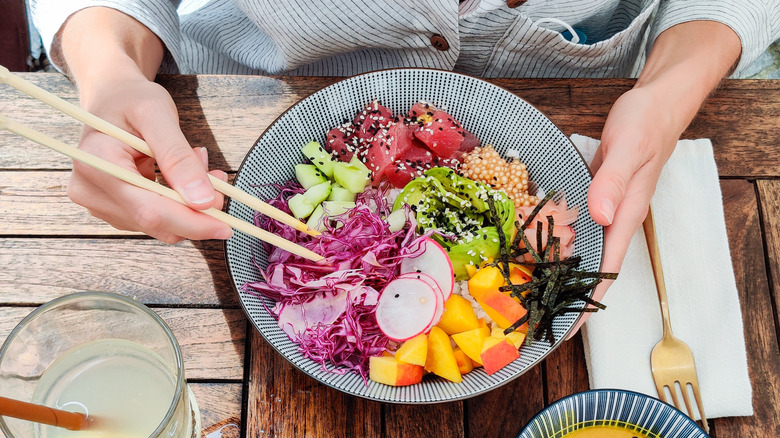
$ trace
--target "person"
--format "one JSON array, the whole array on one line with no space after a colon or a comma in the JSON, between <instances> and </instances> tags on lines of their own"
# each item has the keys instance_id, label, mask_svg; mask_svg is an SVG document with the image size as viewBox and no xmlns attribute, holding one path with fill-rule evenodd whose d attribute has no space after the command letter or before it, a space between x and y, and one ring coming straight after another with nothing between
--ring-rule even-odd
<instances>
[{"instance_id":1,"label":"person","mask_svg":"<svg viewBox=\"0 0 780 438\"><path fill-rule=\"evenodd\" d=\"M222 208L223 197L210 186L206 172L224 179L224 172L208 169L205 149L190 146L179 128L175 105L165 89L153 81L158 72L248 74L327 75L346 76L377 69L395 67L432 67L486 77L638 77L635 85L616 100L603 127L601 148L594 162L595 175L588 192L588 210L596 222L607 227L602 271L618 272L632 236L643 221L661 171L681 135L705 99L725 76L738 74L780 35L780 2L713 0L426 0L239 0L223 2L146 0L30 0L32 18L55 65L70 76L77 86L83 108L147 140L163 176L193 209ZM68 190L71 199L116 228L140 231L171 244L186 239L228 239L233 232L225 224L75 162ZM79 147L154 179L154 161L98 132L85 128ZM563 30L586 41L564 38ZM607 285L596 290L595 299L601 298Z\"/></svg>"}]
</instances>

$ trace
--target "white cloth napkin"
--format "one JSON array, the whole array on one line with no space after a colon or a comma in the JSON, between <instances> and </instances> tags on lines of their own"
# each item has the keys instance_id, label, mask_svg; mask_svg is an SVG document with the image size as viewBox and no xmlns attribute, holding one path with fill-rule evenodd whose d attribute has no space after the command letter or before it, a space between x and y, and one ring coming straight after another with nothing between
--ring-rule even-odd
<instances>
[{"instance_id":1,"label":"white cloth napkin","mask_svg":"<svg viewBox=\"0 0 780 438\"><path fill-rule=\"evenodd\" d=\"M726 233L722 199L711 141L707 139L680 140L661 174L652 202L674 334L690 346L695 359L703 405L708 418L753 415L752 390L748 373L742 318ZM644 233L641 226L633 237L618 278L609 289L602 301L608 308L592 315L584 326L583 337L591 388L614 388L631 390L657 397L650 367L650 352L662 336L660 309ZM571 139L587 160L591 160L599 144L598 140L574 134Z\"/></svg>"}]
</instances>

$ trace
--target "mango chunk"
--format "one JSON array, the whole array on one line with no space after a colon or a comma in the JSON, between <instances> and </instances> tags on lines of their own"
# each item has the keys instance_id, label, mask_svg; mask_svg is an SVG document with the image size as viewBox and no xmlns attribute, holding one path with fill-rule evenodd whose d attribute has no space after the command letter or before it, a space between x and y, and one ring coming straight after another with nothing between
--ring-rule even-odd
<instances>
[{"instance_id":1,"label":"mango chunk","mask_svg":"<svg viewBox=\"0 0 780 438\"><path fill-rule=\"evenodd\" d=\"M479 327L479 322L472 306L471 302L461 296L453 294L445 303L445 309L437 326L443 330L448 334L454 334L463 332L474 329Z\"/></svg>"},{"instance_id":2,"label":"mango chunk","mask_svg":"<svg viewBox=\"0 0 780 438\"><path fill-rule=\"evenodd\" d=\"M484 340L480 357L484 368L487 374L491 375L498 371L519 357L519 350L507 339L502 339L493 337L489 337Z\"/></svg>"},{"instance_id":3,"label":"mango chunk","mask_svg":"<svg viewBox=\"0 0 780 438\"><path fill-rule=\"evenodd\" d=\"M526 337L526 333L516 330L508 334L504 335L504 329L498 328L494 328L491 332L491 337L502 339L507 339L518 349L521 347Z\"/></svg>"},{"instance_id":4,"label":"mango chunk","mask_svg":"<svg viewBox=\"0 0 780 438\"><path fill-rule=\"evenodd\" d=\"M405 386L420 383L424 374L422 366L401 362L391 356L375 356L369 358L369 378L376 382L392 386Z\"/></svg>"},{"instance_id":5,"label":"mango chunk","mask_svg":"<svg viewBox=\"0 0 780 438\"><path fill-rule=\"evenodd\" d=\"M426 370L453 382L458 383L462 381L462 376L458 368L449 336L440 328L434 326L428 335L428 349L425 367Z\"/></svg>"},{"instance_id":6,"label":"mango chunk","mask_svg":"<svg viewBox=\"0 0 780 438\"><path fill-rule=\"evenodd\" d=\"M484 266L476 272L476 274L468 280L468 286L469 292L475 299L480 300L485 293L493 291L498 292L498 289L505 284L505 281L502 273L497 267L491 266Z\"/></svg>"},{"instance_id":7,"label":"mango chunk","mask_svg":"<svg viewBox=\"0 0 780 438\"><path fill-rule=\"evenodd\" d=\"M471 358L468 357L460 348L456 347L453 351L456 361L458 368L461 374L466 374L474 369L474 364Z\"/></svg>"},{"instance_id":8,"label":"mango chunk","mask_svg":"<svg viewBox=\"0 0 780 438\"><path fill-rule=\"evenodd\" d=\"M488 316L501 328L508 328L525 315L527 311L522 305L504 293L495 290L484 293L477 301Z\"/></svg>"},{"instance_id":9,"label":"mango chunk","mask_svg":"<svg viewBox=\"0 0 780 438\"><path fill-rule=\"evenodd\" d=\"M484 339L490 336L490 329L485 325L479 327L479 328L452 335L452 339L461 350L478 365L482 365L480 354L482 350L482 346Z\"/></svg>"},{"instance_id":10,"label":"mango chunk","mask_svg":"<svg viewBox=\"0 0 780 438\"><path fill-rule=\"evenodd\" d=\"M404 342L396 352L395 356L397 360L408 363L423 366L425 366L428 348L427 334L422 333Z\"/></svg>"}]
</instances>

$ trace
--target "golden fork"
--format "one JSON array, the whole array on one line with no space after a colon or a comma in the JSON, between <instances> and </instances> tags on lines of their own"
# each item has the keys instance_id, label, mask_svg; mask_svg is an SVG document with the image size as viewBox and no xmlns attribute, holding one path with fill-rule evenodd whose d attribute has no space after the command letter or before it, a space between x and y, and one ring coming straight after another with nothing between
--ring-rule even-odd
<instances>
[{"instance_id":1,"label":"golden fork","mask_svg":"<svg viewBox=\"0 0 780 438\"><path fill-rule=\"evenodd\" d=\"M688 345L673 335L670 321L669 310L661 261L658 246L652 210L650 208L643 225L660 304L663 324L663 337L654 347L651 353L651 370L658 394L660 399L667 402L667 397L664 389L668 387L675 407L682 411L677 392L679 386L689 417L694 417L689 397L688 384L691 388L697 405L703 427L709 435L709 430L701 399L693 354Z\"/></svg>"}]
</instances>

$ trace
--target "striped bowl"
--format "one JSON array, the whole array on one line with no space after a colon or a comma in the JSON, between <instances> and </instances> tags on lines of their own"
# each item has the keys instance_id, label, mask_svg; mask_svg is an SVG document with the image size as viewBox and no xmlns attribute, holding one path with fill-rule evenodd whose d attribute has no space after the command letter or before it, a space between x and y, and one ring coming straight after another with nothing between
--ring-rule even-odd
<instances>
[{"instance_id":1,"label":"striped bowl","mask_svg":"<svg viewBox=\"0 0 780 438\"><path fill-rule=\"evenodd\" d=\"M588 167L568 138L543 114L521 98L503 88L470 76L445 71L425 69L390 69L354 76L324 88L295 104L272 123L248 152L235 178L234 185L265 200L279 195L275 185L294 178L294 165L302 162L301 147L310 140L324 141L327 130L351 119L364 105L376 99L395 113L406 112L419 100L427 101L449 112L485 144L491 144L503 155L509 148L519 151L520 158L528 167L532 179L541 189L562 191L570 205L580 206L580 216L573 226L576 232L575 253L583 258L579 268L591 271L600 270L604 230L590 218L586 205L587 189L592 177ZM278 326L275 318L268 311L274 303L243 291L244 283L260 281L262 277L258 267L266 269L267 254L256 239L237 233L224 244L228 270L245 312L258 331L278 352L306 374L323 383L344 392L377 401L399 403L433 403L463 399L487 392L516 378L540 362L555 349L576 322L578 314L568 314L556 319L552 327L557 343L539 342L522 347L519 359L492 375L488 375L480 368L465 375L462 383L453 383L438 377L426 376L422 383L405 387L393 387L363 380L359 375L351 373L335 373L304 357ZM230 199L227 213L251 223L255 211Z\"/></svg>"},{"instance_id":2,"label":"striped bowl","mask_svg":"<svg viewBox=\"0 0 780 438\"><path fill-rule=\"evenodd\" d=\"M517 438L560 438L571 432L585 427L597 425L611 425L624 427L650 438L707 438L707 434L696 423L683 413L670 405L650 396L626 390L598 389L579 393L560 399L536 415Z\"/></svg>"}]
</instances>

